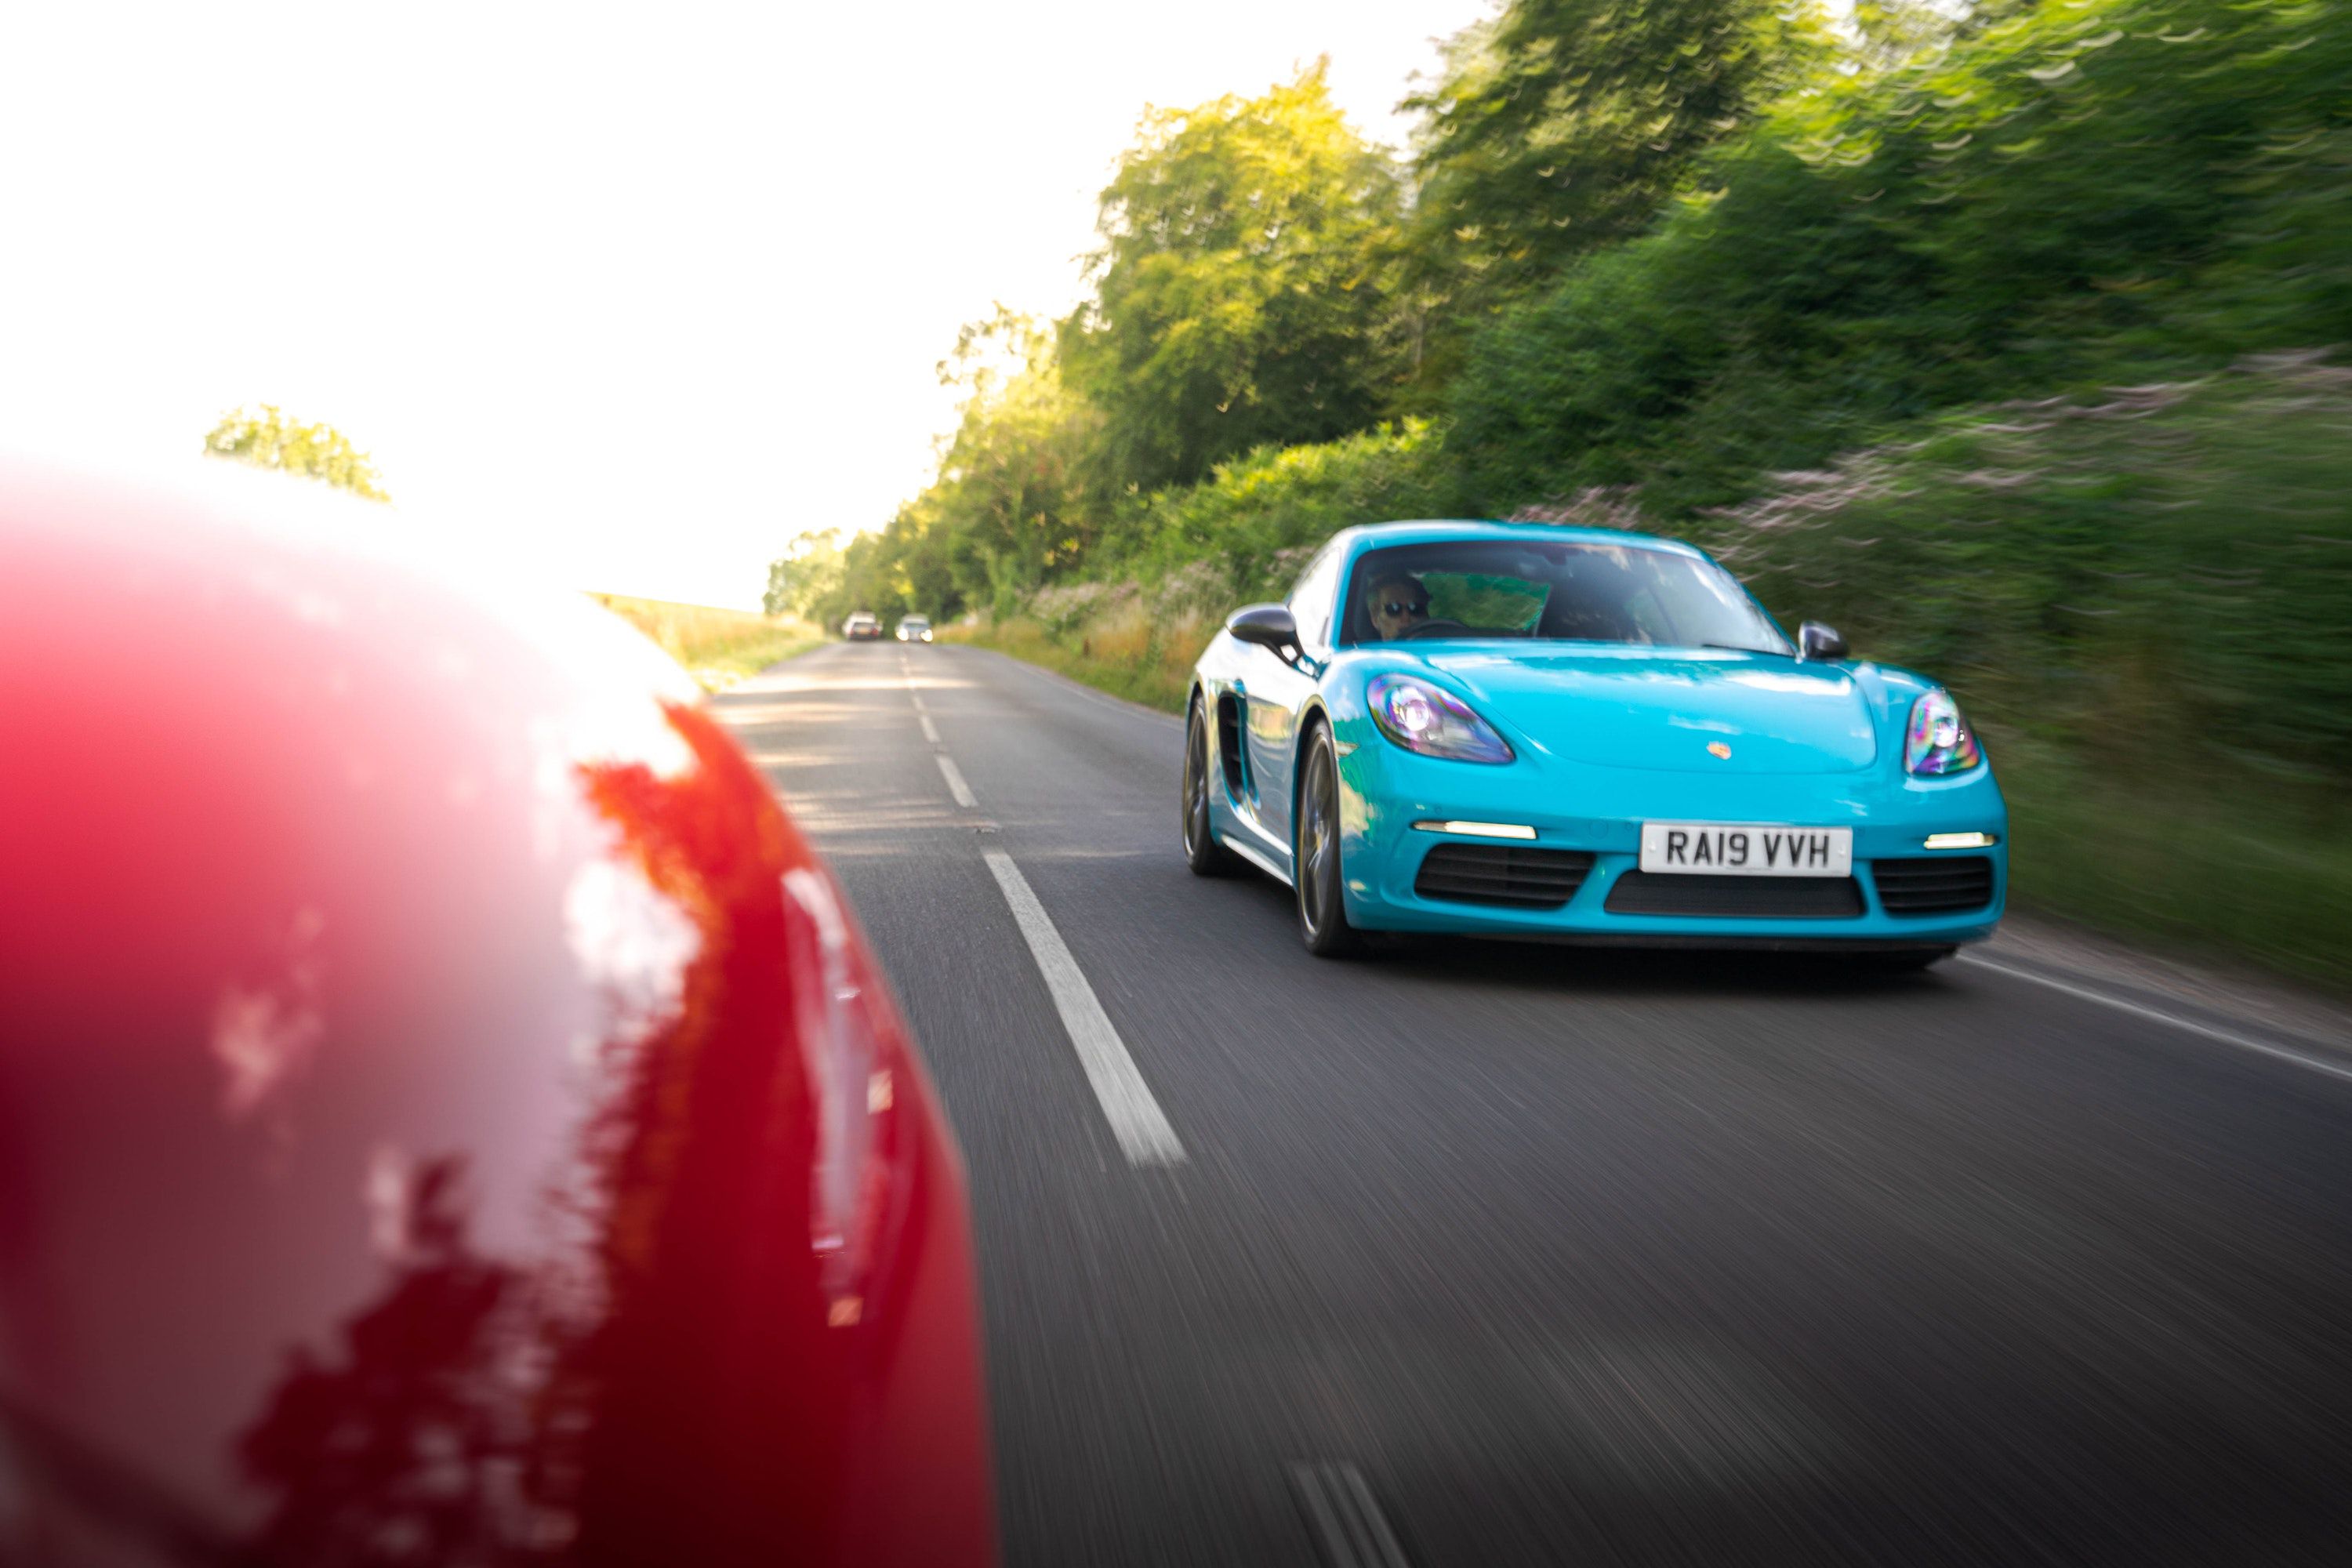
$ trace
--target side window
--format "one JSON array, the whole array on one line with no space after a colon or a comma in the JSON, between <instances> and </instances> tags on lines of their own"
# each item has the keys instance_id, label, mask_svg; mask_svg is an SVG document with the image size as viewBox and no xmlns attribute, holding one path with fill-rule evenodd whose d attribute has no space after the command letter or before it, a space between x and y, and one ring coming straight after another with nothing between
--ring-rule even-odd
<instances>
[{"instance_id":1,"label":"side window","mask_svg":"<svg viewBox=\"0 0 2352 1568\"><path fill-rule=\"evenodd\" d=\"M1328 545L1305 569L1286 602L1298 626L1301 642L1307 649L1319 654L1329 650L1332 601L1343 553L1338 547Z\"/></svg>"}]
</instances>

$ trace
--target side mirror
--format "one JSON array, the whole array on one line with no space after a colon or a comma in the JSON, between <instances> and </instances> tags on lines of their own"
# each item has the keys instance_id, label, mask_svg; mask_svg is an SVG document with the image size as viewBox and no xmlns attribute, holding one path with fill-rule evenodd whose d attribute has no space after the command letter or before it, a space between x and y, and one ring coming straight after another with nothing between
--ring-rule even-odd
<instances>
[{"instance_id":1,"label":"side mirror","mask_svg":"<svg viewBox=\"0 0 2352 1568\"><path fill-rule=\"evenodd\" d=\"M1283 604L1262 604L1243 607L1227 619L1226 630L1238 640L1265 647L1288 661L1294 659L1300 647L1295 617Z\"/></svg>"},{"instance_id":2,"label":"side mirror","mask_svg":"<svg viewBox=\"0 0 2352 1568\"><path fill-rule=\"evenodd\" d=\"M1846 641L1835 628L1816 621L1805 621L1801 627L1799 640L1801 658L1809 660L1842 658L1847 657L1849 650Z\"/></svg>"}]
</instances>

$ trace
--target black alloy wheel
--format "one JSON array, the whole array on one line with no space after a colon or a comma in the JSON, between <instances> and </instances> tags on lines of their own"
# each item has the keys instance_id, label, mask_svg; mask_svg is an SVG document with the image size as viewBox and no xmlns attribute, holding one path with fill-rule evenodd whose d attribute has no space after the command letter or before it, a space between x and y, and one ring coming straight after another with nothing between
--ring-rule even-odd
<instances>
[{"instance_id":1,"label":"black alloy wheel","mask_svg":"<svg viewBox=\"0 0 2352 1568\"><path fill-rule=\"evenodd\" d=\"M1362 945L1359 933L1348 923L1344 906L1340 838L1341 827L1337 757L1328 729L1318 724L1310 736L1306 754L1294 843L1295 886L1301 935L1309 952L1319 957L1339 957L1355 953Z\"/></svg>"},{"instance_id":2,"label":"black alloy wheel","mask_svg":"<svg viewBox=\"0 0 2352 1568\"><path fill-rule=\"evenodd\" d=\"M1211 784L1207 725L1202 703L1196 697L1189 710L1181 792L1181 841L1188 866L1195 876L1224 878L1239 870L1240 859L1215 838L1210 810L1209 791Z\"/></svg>"}]
</instances>

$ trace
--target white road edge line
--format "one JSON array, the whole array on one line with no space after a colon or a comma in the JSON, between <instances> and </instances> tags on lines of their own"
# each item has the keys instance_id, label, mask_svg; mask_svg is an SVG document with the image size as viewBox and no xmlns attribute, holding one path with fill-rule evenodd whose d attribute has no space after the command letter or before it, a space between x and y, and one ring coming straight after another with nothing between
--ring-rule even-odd
<instances>
[{"instance_id":1,"label":"white road edge line","mask_svg":"<svg viewBox=\"0 0 2352 1568\"><path fill-rule=\"evenodd\" d=\"M1971 954L1962 954L1964 963L2181 1029L2193 1034L2344 1080L2352 1081L2352 1067L2257 1038L2221 1028L2042 974Z\"/></svg>"},{"instance_id":2,"label":"white road edge line","mask_svg":"<svg viewBox=\"0 0 2352 1568\"><path fill-rule=\"evenodd\" d=\"M919 720L922 732L927 741L934 744L940 744L940 739L930 717L926 713L919 713Z\"/></svg>"},{"instance_id":3,"label":"white road edge line","mask_svg":"<svg viewBox=\"0 0 2352 1568\"><path fill-rule=\"evenodd\" d=\"M1009 855L991 849L984 855L1043 976L1104 1114L1129 1163L1136 1165L1173 1165L1185 1162L1183 1148L1081 971L1029 884Z\"/></svg>"},{"instance_id":4,"label":"white road edge line","mask_svg":"<svg viewBox=\"0 0 2352 1568\"><path fill-rule=\"evenodd\" d=\"M955 801L960 807L970 809L976 807L975 797L950 757L943 752L936 754L936 760Z\"/></svg>"},{"instance_id":5,"label":"white road edge line","mask_svg":"<svg viewBox=\"0 0 2352 1568\"><path fill-rule=\"evenodd\" d=\"M1332 1568L1407 1568L1407 1558L1356 1465L1345 1463L1301 1463L1291 1466L1291 1475L1324 1552Z\"/></svg>"}]
</instances>

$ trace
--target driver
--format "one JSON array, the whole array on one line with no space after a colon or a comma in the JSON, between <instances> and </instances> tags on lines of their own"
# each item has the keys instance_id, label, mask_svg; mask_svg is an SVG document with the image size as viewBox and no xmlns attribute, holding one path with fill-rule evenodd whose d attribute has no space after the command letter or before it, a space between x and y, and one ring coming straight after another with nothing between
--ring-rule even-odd
<instances>
[{"instance_id":1,"label":"driver","mask_svg":"<svg viewBox=\"0 0 2352 1568\"><path fill-rule=\"evenodd\" d=\"M1370 586L1368 603L1369 616L1382 640L1394 640L1405 637L1429 618L1430 604L1427 591L1419 581L1402 572L1381 575Z\"/></svg>"}]
</instances>

